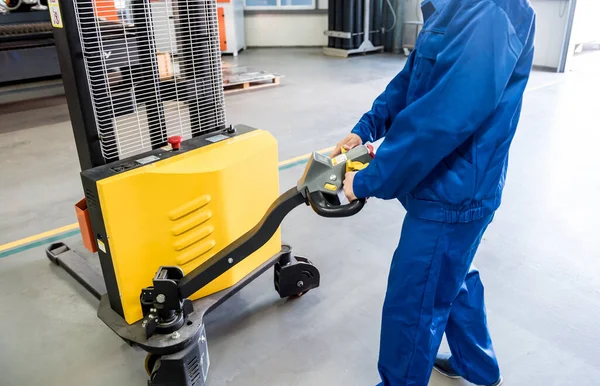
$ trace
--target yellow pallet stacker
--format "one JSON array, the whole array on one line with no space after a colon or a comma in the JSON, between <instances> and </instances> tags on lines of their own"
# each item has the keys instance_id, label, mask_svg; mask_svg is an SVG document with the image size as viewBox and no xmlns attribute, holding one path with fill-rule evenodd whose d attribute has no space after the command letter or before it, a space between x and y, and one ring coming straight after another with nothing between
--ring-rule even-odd
<instances>
[{"instance_id":1,"label":"yellow pallet stacker","mask_svg":"<svg viewBox=\"0 0 600 386\"><path fill-rule=\"evenodd\" d=\"M82 177L103 273L103 284L88 268L83 270L81 258L62 243L53 244L47 250L48 257L72 273L100 298L98 317L125 341L148 352L146 364L151 386L198 386L205 385L209 363L203 317L255 278L274 266L274 286L281 297L295 297L319 286L320 277L317 269L308 259L293 255L290 247L280 243L279 227L285 216L298 206L308 204L322 217L347 217L358 213L364 205L364 199L341 205L338 195L348 162L355 165L369 162L372 152L364 145L333 159L317 153L312 154L299 184L277 197L277 158L264 156L276 150L276 142L267 132L239 126L217 143L211 143L211 137L199 137L182 142L180 149L154 151L140 155L138 161L126 159L84 171ZM257 176L256 182L236 190L239 182ZM225 162L210 162L215 155L227 155Z\"/></svg>"},{"instance_id":2,"label":"yellow pallet stacker","mask_svg":"<svg viewBox=\"0 0 600 386\"><path fill-rule=\"evenodd\" d=\"M290 247L281 243L280 224L291 210L306 203L323 217L344 217L356 214L365 205L364 199L343 205L338 196L347 167L358 169L372 158L372 150L363 145L333 159L314 152L298 185L279 195L277 142L268 132L241 125L226 126L215 0L133 0L120 8L108 0L53 0L49 6L81 172L87 215L82 219L91 250L96 250L103 275L96 273L85 260L63 243L54 243L45 252L52 261L64 268L100 300L98 317L125 341L148 352L146 363L150 386L204 386L209 364L203 316L273 266L275 288L281 297L295 297L319 286L319 271L308 259L293 255Z\"/></svg>"}]
</instances>

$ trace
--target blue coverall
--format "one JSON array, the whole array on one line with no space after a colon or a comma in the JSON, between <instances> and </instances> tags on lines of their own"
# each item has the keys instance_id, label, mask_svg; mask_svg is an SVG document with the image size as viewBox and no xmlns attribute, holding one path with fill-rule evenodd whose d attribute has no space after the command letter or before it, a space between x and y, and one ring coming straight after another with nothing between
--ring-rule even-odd
<instances>
[{"instance_id":1,"label":"blue coverall","mask_svg":"<svg viewBox=\"0 0 600 386\"><path fill-rule=\"evenodd\" d=\"M399 245L393 256L383 310L379 361L378 368L384 386L427 385L438 348L445 331L452 355L451 365L465 379L479 385L490 385L499 380L500 372L487 326L482 283L472 261L483 234L500 204L506 174L509 148L519 120L523 94L532 68L535 15L527 0L429 0L422 3L425 24L404 69L394 78L353 130L365 143L385 137L370 165L355 175L353 189L357 198L399 199L407 211Z\"/></svg>"}]
</instances>

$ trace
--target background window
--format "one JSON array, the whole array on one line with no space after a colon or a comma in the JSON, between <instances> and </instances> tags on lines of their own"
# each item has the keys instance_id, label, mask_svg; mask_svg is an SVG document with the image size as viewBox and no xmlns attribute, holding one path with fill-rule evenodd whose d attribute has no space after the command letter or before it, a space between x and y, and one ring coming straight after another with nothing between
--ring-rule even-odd
<instances>
[{"instance_id":1,"label":"background window","mask_svg":"<svg viewBox=\"0 0 600 386\"><path fill-rule=\"evenodd\" d=\"M314 6L314 0L281 0L281 5L284 6Z\"/></svg>"},{"instance_id":2,"label":"background window","mask_svg":"<svg viewBox=\"0 0 600 386\"><path fill-rule=\"evenodd\" d=\"M316 8L315 4L316 0L245 0L245 8L248 9L314 9Z\"/></svg>"},{"instance_id":3,"label":"background window","mask_svg":"<svg viewBox=\"0 0 600 386\"><path fill-rule=\"evenodd\" d=\"M278 0L245 0L245 5L247 8L258 7L275 7L277 6Z\"/></svg>"}]
</instances>

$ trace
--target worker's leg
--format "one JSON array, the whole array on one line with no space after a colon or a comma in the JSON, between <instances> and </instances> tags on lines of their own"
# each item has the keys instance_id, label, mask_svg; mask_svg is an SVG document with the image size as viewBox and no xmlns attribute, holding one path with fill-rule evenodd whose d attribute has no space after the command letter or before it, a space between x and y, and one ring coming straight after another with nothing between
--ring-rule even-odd
<instances>
[{"instance_id":1,"label":"worker's leg","mask_svg":"<svg viewBox=\"0 0 600 386\"><path fill-rule=\"evenodd\" d=\"M404 222L400 243L394 255L388 281L388 287L383 309L379 365L383 386L426 386L428 382L450 311L452 302L457 296L466 276L473 259L473 253L491 217L465 224L447 224L423 220L407 215Z\"/></svg>"},{"instance_id":2,"label":"worker's leg","mask_svg":"<svg viewBox=\"0 0 600 386\"><path fill-rule=\"evenodd\" d=\"M484 288L479 276L479 272L472 266L452 306L446 329L446 335L452 354L450 362L451 366L457 373L470 382L479 385L491 385L500 378L500 372L488 328L484 300Z\"/></svg>"}]
</instances>

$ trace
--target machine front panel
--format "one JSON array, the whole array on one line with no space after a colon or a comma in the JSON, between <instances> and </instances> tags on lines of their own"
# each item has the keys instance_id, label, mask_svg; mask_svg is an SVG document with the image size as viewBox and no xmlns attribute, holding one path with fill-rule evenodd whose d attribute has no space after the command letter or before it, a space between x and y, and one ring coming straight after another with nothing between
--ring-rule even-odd
<instances>
[{"instance_id":1,"label":"machine front panel","mask_svg":"<svg viewBox=\"0 0 600 386\"><path fill-rule=\"evenodd\" d=\"M187 273L228 245L258 223L270 205L279 196L277 143L268 132L257 130L239 136L222 140L210 145L187 151L96 181L101 212L90 214L102 217L107 240L102 240L107 253L101 253L101 258L111 259L118 292L126 321L131 324L142 317L139 298L141 289L152 284L152 278L160 265L178 265ZM230 287L280 250L280 236L278 231L262 248L195 294L192 300Z\"/></svg>"}]
</instances>

